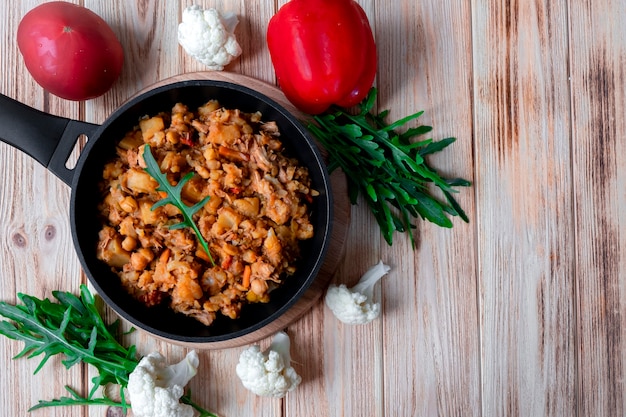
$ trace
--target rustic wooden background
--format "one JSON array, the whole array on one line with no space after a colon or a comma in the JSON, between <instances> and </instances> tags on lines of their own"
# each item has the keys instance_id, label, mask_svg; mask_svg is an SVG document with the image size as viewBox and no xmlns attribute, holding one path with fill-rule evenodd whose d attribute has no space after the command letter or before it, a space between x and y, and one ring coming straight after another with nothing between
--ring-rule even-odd
<instances>
[{"instance_id":1,"label":"rustic wooden background","mask_svg":"<svg viewBox=\"0 0 626 417\"><path fill-rule=\"evenodd\" d=\"M457 136L458 142L430 161L444 173L473 180L473 186L458 196L472 222L466 224L457 219L451 231L420 222L417 232L418 248L413 250L406 236L396 236L393 247L386 246L365 206L353 206L349 235L337 281L351 283L380 259L394 268L375 291L385 310L381 318L367 326L342 326L320 302L286 331L292 336L294 365L304 379L299 388L282 400L255 397L242 387L234 371L241 348L201 352L200 374L190 384L196 400L221 416L554 416L626 416L626 328L621 321L626 315L626 156L626 5L623 0L436 0L358 0L369 16L379 50L379 109L391 108L392 118L425 109L422 123L434 125L433 137ZM153 83L178 74L204 69L177 46L176 29L183 9L192 1L79 1L108 21L124 45L127 60L121 78L107 95L84 103L68 102L44 93L26 71L14 38L20 18L40 0L0 1L0 92L43 111L100 124L124 100ZM69 188L28 157L0 143L0 300L15 301L16 291L47 297L55 289L75 291L84 280L71 241L69 221ZM55 358L33 377L37 361L11 358L21 350L21 343L0 340L0 416L23 416L36 401L64 395L63 385L88 387L91 370L79 367L66 371ZM197 4L236 12L241 20L237 32L244 54L227 70L276 84L265 42L265 29L270 18L285 1L202 1ZM138 332L130 339L144 354L156 349L177 361L187 351ZM103 407L36 411L33 416L105 416Z\"/></svg>"}]
</instances>

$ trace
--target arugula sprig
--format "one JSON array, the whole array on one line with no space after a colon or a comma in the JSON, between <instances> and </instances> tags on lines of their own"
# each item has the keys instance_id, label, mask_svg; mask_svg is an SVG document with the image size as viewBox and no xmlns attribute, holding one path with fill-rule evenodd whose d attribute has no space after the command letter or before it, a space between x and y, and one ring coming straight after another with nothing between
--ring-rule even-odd
<instances>
[{"instance_id":1,"label":"arugula sprig","mask_svg":"<svg viewBox=\"0 0 626 417\"><path fill-rule=\"evenodd\" d=\"M14 305L6 302L0 302L0 315L9 320L0 321L0 334L10 339L24 342L24 347L13 359L43 356L34 373L38 372L51 357L60 354L64 356L62 363L67 369L81 362L94 366L99 374L92 379L93 386L86 397L81 396L77 391L68 386L65 387L70 395L50 400L41 400L29 410L55 406L95 405L120 407L126 410L131 408L124 395L124 389L128 383L128 378L139 362L135 344L127 348L118 342L115 336L118 331L119 319L107 326L100 314L94 297L85 285L81 285L79 297L69 292L53 291L54 301L19 293L17 298L23 303ZM105 395L101 397L94 396L98 388L110 383L120 385L120 402ZM187 390L186 394L181 397L180 401L193 407L204 417L217 417L191 400L191 391Z\"/></svg>"},{"instance_id":2,"label":"arugula sprig","mask_svg":"<svg viewBox=\"0 0 626 417\"><path fill-rule=\"evenodd\" d=\"M28 411L33 411L38 409L50 407L71 406L90 406L97 405L101 406L118 407L127 410L131 408L130 404L126 402L119 402L113 399L107 397L87 398L81 396L77 391L66 385L65 388L71 397L63 396L57 399L47 400L41 400L34 406L30 407Z\"/></svg>"},{"instance_id":3,"label":"arugula sprig","mask_svg":"<svg viewBox=\"0 0 626 417\"><path fill-rule=\"evenodd\" d=\"M193 219L193 215L201 209L211 197L208 196L192 206L188 206L183 200L181 194L184 185L193 177L194 173L190 172L183 177L175 186L171 185L165 174L161 172L159 165L153 156L150 149L150 145L146 144L144 147L143 156L146 166L145 171L158 182L159 186L156 191L161 191L166 193L165 197L158 201L152 206L152 210L170 203L181 211L183 217L183 221L169 226L171 230L181 229L187 227L192 229L202 247L208 256L212 265L215 265L207 243Z\"/></svg>"},{"instance_id":4,"label":"arugula sprig","mask_svg":"<svg viewBox=\"0 0 626 417\"><path fill-rule=\"evenodd\" d=\"M335 107L325 114L314 116L308 128L328 153L328 168L330 173L339 167L346 174L351 204L357 204L358 195L362 195L376 219L386 242L392 246L394 231L409 233L411 244L416 247L411 230L415 228L410 218L421 218L443 227L453 227L449 215L458 216L468 223L468 217L452 195L458 192L454 187L472 185L469 181L460 178L448 179L441 176L429 166L425 158L429 155L441 151L454 142L456 138L448 138L438 141L429 140L413 141L417 137L433 131L431 126L421 126L409 128L402 133L397 133L398 129L421 116L423 112L412 114L390 124L386 122L389 110L378 113L372 113L378 91L374 87L360 104L358 114L351 114L346 109ZM441 201L433 196L430 187L432 183L441 191L446 201Z\"/></svg>"},{"instance_id":5,"label":"arugula sprig","mask_svg":"<svg viewBox=\"0 0 626 417\"><path fill-rule=\"evenodd\" d=\"M113 399L107 397L89 398L82 397L77 391L66 385L65 388L71 397L63 396L57 399L47 400L41 400L35 405L31 407L28 411L33 411L42 408L68 406L76 406L80 405L85 406L102 406L117 407L126 411L132 408L130 403L124 402L119 402ZM191 397L191 391L189 388L180 399L181 403L189 405L199 413L197 417L218 417L217 415L205 409L193 401Z\"/></svg>"}]
</instances>

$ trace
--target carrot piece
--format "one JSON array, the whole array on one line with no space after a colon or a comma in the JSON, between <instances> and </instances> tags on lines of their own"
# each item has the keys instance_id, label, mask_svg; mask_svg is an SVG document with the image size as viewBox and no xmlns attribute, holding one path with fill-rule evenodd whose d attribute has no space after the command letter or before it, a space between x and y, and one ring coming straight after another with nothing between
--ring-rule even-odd
<instances>
[{"instance_id":1,"label":"carrot piece","mask_svg":"<svg viewBox=\"0 0 626 417\"><path fill-rule=\"evenodd\" d=\"M245 265L243 273L242 286L245 288L249 288L250 284L251 273L251 269L250 265Z\"/></svg>"},{"instance_id":2,"label":"carrot piece","mask_svg":"<svg viewBox=\"0 0 626 417\"><path fill-rule=\"evenodd\" d=\"M211 262L211 259L200 245L198 245L198 246L195 253L196 257L197 257L204 260L204 261Z\"/></svg>"},{"instance_id":3,"label":"carrot piece","mask_svg":"<svg viewBox=\"0 0 626 417\"><path fill-rule=\"evenodd\" d=\"M160 262L165 263L167 262L171 254L171 250L168 248L166 248L161 254L159 260Z\"/></svg>"}]
</instances>

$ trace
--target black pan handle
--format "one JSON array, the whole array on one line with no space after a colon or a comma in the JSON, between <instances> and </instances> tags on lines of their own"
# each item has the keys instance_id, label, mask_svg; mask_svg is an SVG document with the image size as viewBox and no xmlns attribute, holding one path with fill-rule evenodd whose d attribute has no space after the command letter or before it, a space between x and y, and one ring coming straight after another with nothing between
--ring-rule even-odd
<instances>
[{"instance_id":1,"label":"black pan handle","mask_svg":"<svg viewBox=\"0 0 626 417\"><path fill-rule=\"evenodd\" d=\"M100 126L93 124L69 119L42 112L4 95L0 93L0 140L24 152L36 160L67 184L71 186L74 175L74 169L68 169L66 163L80 136L85 135L88 139Z\"/></svg>"}]
</instances>

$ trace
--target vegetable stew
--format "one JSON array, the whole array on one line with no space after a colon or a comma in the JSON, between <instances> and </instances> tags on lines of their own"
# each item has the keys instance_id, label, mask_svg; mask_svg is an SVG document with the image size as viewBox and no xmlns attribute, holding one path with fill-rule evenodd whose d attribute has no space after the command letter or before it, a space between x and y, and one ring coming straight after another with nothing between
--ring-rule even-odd
<instances>
[{"instance_id":1,"label":"vegetable stew","mask_svg":"<svg viewBox=\"0 0 626 417\"><path fill-rule=\"evenodd\" d=\"M309 205L318 194L311 186L308 169L284 154L277 123L263 121L260 113L248 113L222 108L217 101L210 101L194 111L178 102L170 112L144 117L117 145L117 157L105 165L100 185L103 197L99 208L103 223L99 233L98 258L107 263L120 278L125 289L144 304L151 306L168 303L173 310L193 317L205 325L211 325L218 312L233 319L238 318L243 304L269 301L270 292L295 272L296 262L300 256L299 241L313 237ZM155 177L146 170L146 148L151 149L160 169L171 185L181 184L178 196L168 196ZM200 205L192 217L197 229L181 227L184 211L196 205ZM157 203L164 198L181 200L184 206ZM208 254L199 243L200 238L207 240ZM199 230L201 237L196 236L193 230Z\"/></svg>"}]
</instances>

